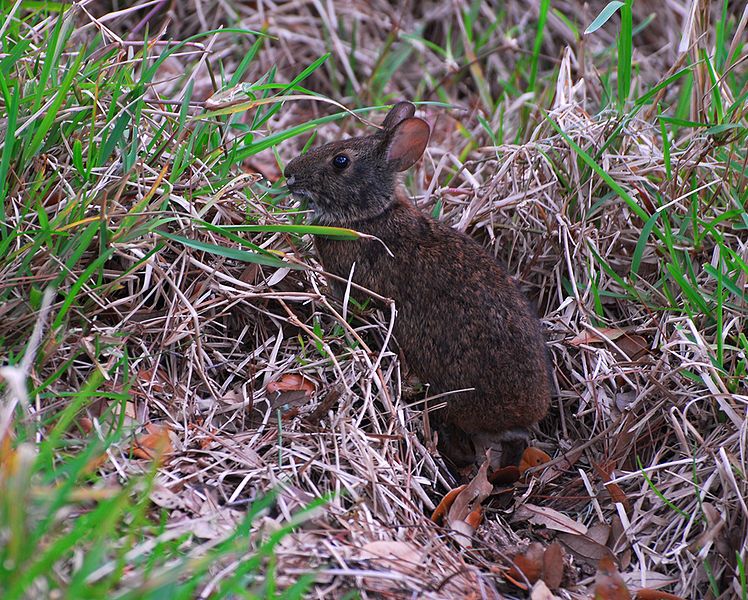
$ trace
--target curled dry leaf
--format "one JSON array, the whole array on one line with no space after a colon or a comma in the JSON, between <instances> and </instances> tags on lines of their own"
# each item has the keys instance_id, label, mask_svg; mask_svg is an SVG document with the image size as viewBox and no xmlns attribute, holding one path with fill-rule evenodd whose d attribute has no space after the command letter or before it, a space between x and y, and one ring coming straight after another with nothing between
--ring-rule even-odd
<instances>
[{"instance_id":1,"label":"curled dry leaf","mask_svg":"<svg viewBox=\"0 0 748 600\"><path fill-rule=\"evenodd\" d=\"M456 495L455 499L447 513L447 525L452 528L455 521L465 521L469 514L487 498L491 494L493 487L487 478L488 461L484 461L475 477Z\"/></svg>"},{"instance_id":2,"label":"curled dry leaf","mask_svg":"<svg viewBox=\"0 0 748 600\"><path fill-rule=\"evenodd\" d=\"M525 449L519 464L519 472L522 477L528 469L550 462L551 457L543 451L534 447L529 447Z\"/></svg>"},{"instance_id":3,"label":"curled dry leaf","mask_svg":"<svg viewBox=\"0 0 748 600\"><path fill-rule=\"evenodd\" d=\"M594 596L595 600L631 600L631 595L625 583L615 565L614 560L610 557L605 557L600 560L595 580Z\"/></svg>"},{"instance_id":4,"label":"curled dry leaf","mask_svg":"<svg viewBox=\"0 0 748 600\"><path fill-rule=\"evenodd\" d=\"M517 482L520 478L520 471L518 467L514 465L510 465L492 471L488 477L489 481L494 485L509 485Z\"/></svg>"},{"instance_id":5,"label":"curled dry leaf","mask_svg":"<svg viewBox=\"0 0 748 600\"><path fill-rule=\"evenodd\" d=\"M268 393L299 391L304 392L307 396L311 396L314 392L316 388L313 382L299 374L284 374L278 380L268 383L266 389Z\"/></svg>"},{"instance_id":6,"label":"curled dry leaf","mask_svg":"<svg viewBox=\"0 0 748 600\"><path fill-rule=\"evenodd\" d=\"M454 502L457 496L467 485L467 483L449 491L442 499L432 514L431 519L434 522L438 524L442 522L448 511Z\"/></svg>"},{"instance_id":7,"label":"curled dry leaf","mask_svg":"<svg viewBox=\"0 0 748 600\"><path fill-rule=\"evenodd\" d=\"M150 423L145 426L145 433L137 437L131 448L131 452L134 457L151 460L156 459L160 459L166 454L173 452L173 448L169 434L169 429L168 425L158 425Z\"/></svg>"},{"instance_id":8,"label":"curled dry leaf","mask_svg":"<svg viewBox=\"0 0 748 600\"><path fill-rule=\"evenodd\" d=\"M483 506L479 505L466 517L465 521L474 531L478 528L482 521L483 515Z\"/></svg>"},{"instance_id":9,"label":"curled dry leaf","mask_svg":"<svg viewBox=\"0 0 748 600\"><path fill-rule=\"evenodd\" d=\"M493 486L487 479L488 462L486 459L474 478L457 494L453 503L447 512L446 521L448 527L457 533L456 540L464 547L471 547L471 537L476 527L480 522L480 518L471 515L492 492Z\"/></svg>"}]
</instances>

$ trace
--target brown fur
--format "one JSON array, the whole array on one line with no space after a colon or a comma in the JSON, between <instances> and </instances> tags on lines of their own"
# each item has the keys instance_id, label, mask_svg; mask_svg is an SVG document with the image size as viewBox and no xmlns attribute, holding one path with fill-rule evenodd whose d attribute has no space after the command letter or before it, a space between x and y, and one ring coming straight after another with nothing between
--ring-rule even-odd
<instances>
[{"instance_id":1,"label":"brown fur","mask_svg":"<svg viewBox=\"0 0 748 600\"><path fill-rule=\"evenodd\" d=\"M500 264L472 239L419 212L399 190L395 193L396 171L406 169L422 155L429 134L423 121L413 118L414 106L400 102L387 117L384 130L374 135L329 144L292 160L285 172L290 190L311 200L320 223L347 226L378 238L343 241L320 237L314 241L325 270L347 279L354 266L353 281L396 302L395 338L411 368L434 394L471 387L475 390L446 396L448 405L438 419L442 426L445 453L461 464L475 457L474 452L480 452L486 437L501 440L508 430L521 430L540 420L547 411L550 394L545 347L540 325L520 291ZM334 167L332 159L344 153L351 163L343 169ZM472 439L476 450L467 450L465 437Z\"/></svg>"}]
</instances>

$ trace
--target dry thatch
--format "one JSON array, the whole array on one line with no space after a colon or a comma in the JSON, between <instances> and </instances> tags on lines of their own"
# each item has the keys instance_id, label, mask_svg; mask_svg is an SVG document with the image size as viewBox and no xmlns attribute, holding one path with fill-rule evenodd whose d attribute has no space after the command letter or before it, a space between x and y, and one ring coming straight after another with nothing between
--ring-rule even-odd
<instances>
[{"instance_id":1,"label":"dry thatch","mask_svg":"<svg viewBox=\"0 0 748 600\"><path fill-rule=\"evenodd\" d=\"M113 285L96 293L33 377L37 385L73 357L72 367L51 386L61 398L42 410L53 412L105 357L92 346L106 340L130 353L134 382L125 411L133 423L168 423L173 449L161 468L152 501L171 512L168 529L213 541L233 528L249 502L275 488L277 502L256 521L258 535L273 531L316 498L327 498L279 547L276 569L280 584L315 571L314 597L338 597L355 588L365 597L491 597L522 595L502 577L511 556L532 541L562 540L568 563L560 597L587 597L599 558L612 553L631 588L664 586L683 597L715 597L713 581L726 599L739 592L735 558L748 559L747 388L714 369L715 323L671 309L662 289L679 298L678 286L658 284L668 273L657 242L648 244L641 258L635 300L616 276L628 273L644 222L601 176L581 168L572 143L593 154L613 182L646 208L656 181L673 218L691 214L691 178L701 180L701 220L718 219L726 206L713 200L731 171L714 154L720 139L700 133L671 140L672 177L667 177L660 129L651 110L623 122L614 114L595 114L602 92L592 64L615 35L603 32L581 44L557 16L550 15L540 69L560 71L549 113L566 137L522 102L507 103L500 115L510 131L528 114L537 126L527 143L494 145L476 118L486 99L500 97L499 82L510 75L518 55L532 49L537 6L507 2L504 30L494 30L475 64L481 77L426 50L422 43L397 41L401 32L417 32L433 41L460 34L462 3L306 2L209 3L199 0L169 4L148 26L178 38L231 23L274 34L245 77L253 81L276 64L278 80L286 80L331 47L337 65L320 69L304 85L348 105L348 94L365 104L387 92L394 98L449 99L458 109L426 106L421 113L435 125L428 155L409 178L409 189L425 212L439 204L443 219L480 240L507 263L538 307L546 325L558 393L551 413L539 427L536 443L555 460L508 496L491 500L470 549L462 548L455 534L430 522L429 513L452 484L423 428L423 395L412 389L398 357L381 343L388 338L392 314L369 311L351 316L324 294L325 281L307 239L301 247L288 234L254 234L251 241L313 268L283 270L239 263L149 235L120 241L103 274ZM209 167L184 173L169 192L169 230L205 242L225 243L193 220L221 224L286 222L255 171L274 180L280 171L272 158L255 157L220 190ZM637 14L658 16L636 41L642 89L661 80L681 59L681 38L706 46L699 36L710 29L701 3L635 3ZM188 72L197 103L214 92L207 64L237 65L246 49L219 35L165 64L153 98L179 99ZM110 221L122 223L131 207L155 191L166 194L158 172L144 167L124 182L115 167L95 173ZM80 39L97 29L121 40L141 29L146 8L106 19L117 3L88 2ZM5 281L17 287L16 301L1 307L0 337L23 344L15 332L32 327L35 317L23 303L30 281ZM287 104L265 127L279 130L328 112L327 104L304 101ZM147 468L124 447L100 468L112 478L126 478ZM701 289L712 292L717 284L699 265L720 263L711 236L692 255ZM726 302L722 319L730 339L747 328L745 296ZM714 221L723 242L748 262L746 233ZM54 278L64 266L41 252L32 259L36 285ZM267 385L293 373L313 384L310 391L268 393ZM355 132L352 118L320 127L319 142ZM570 0L553 7L588 24L595 16L587 6ZM50 191L48 215L64 211L75 190ZM306 139L293 138L279 148L284 163L297 154ZM73 169L63 147L47 154L57 170ZM746 361L737 345L725 344L726 365ZM34 220L17 195L7 215ZM487 32L497 9L485 2L479 21ZM387 60L392 74L379 64L383 44L398 44ZM143 118L157 124L163 103ZM620 144L604 145L618 126ZM232 565L216 565L216 582ZM122 391L122 381L111 380L111 391ZM167 147L161 164L173 160Z\"/></svg>"}]
</instances>

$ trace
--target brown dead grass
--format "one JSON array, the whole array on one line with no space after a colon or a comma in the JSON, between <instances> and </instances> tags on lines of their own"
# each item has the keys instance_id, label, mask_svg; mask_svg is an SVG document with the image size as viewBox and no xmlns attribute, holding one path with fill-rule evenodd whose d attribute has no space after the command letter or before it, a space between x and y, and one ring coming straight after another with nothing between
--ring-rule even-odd
<instances>
[{"instance_id":1,"label":"brown dead grass","mask_svg":"<svg viewBox=\"0 0 748 600\"><path fill-rule=\"evenodd\" d=\"M608 189L600 179L582 175L570 146L542 118L528 144L492 146L474 117L483 102L476 81L432 54L415 50L388 82L370 80L389 33L421 29L440 41L463 5L459 3L412 3L404 9L379 1L340 4L311 1L235 3L175 2L152 23L178 38L234 22L278 36L262 50L248 80L275 65L284 80L330 48L342 64L351 48L341 30L357 25L356 67L320 70L306 85L347 105L346 89L366 104L377 86L394 97L434 99L436 83L460 111L427 106L421 113L434 123L434 139L409 188L425 211L441 200L443 219L481 240L508 264L537 305L547 327L557 392L552 413L539 427L536 443L555 459L510 497L491 500L470 549L462 548L453 535L427 518L451 484L423 428L421 397L412 391L396 355L381 346L391 324L391 314L367 312L347 323L341 307L326 298L321 274L241 265L167 242L144 267L123 276L155 243L151 238L123 244L107 268L107 278L123 277L121 290L100 299L50 355L45 374L97 339L126 336L135 378L127 413L133 423L157 422L169 425L173 450L162 466L153 502L171 511L170 528L211 540L232 530L249 502L271 489L279 490L275 507L257 520L258 531L271 532L317 497L330 500L282 543L277 560L279 584L292 582L303 573L317 573L313 597L338 597L355 588L365 597L419 597L426 598L522 596L502 575L511 555L532 541L562 540L567 566L560 597L588 597L599 559L611 552L631 589L662 586L685 597L713 597L708 572L726 599L737 593L736 556L748 557L746 388L731 394L711 364L714 332L707 323L622 298L604 297L605 323L596 314L590 281L609 293L625 293L594 259L593 250L625 273L643 225L616 196L591 218L591 208ZM550 114L576 143L588 150L600 148L617 124L612 115L593 116L601 93L593 67L595 54L615 38L603 31L582 48L556 16L550 17L542 69L561 67ZM624 126L623 144L606 149L599 160L610 176L643 204L647 202L646 181L665 178L659 127L646 111ZM681 58L678 48L689 10L677 1L635 3L638 17L656 10L657 18L636 43L642 87L658 82ZM238 173L233 187L188 205L175 197L174 228L210 240L210 233L192 231L191 215L219 224L242 223L247 210L269 223L278 221L261 197L243 194L246 176ZM725 166L712 158L712 137L681 138L672 152L678 175L661 184L674 212L688 214L684 185L693 174L711 187L726 175ZM516 56L532 47L534 13L520 2L505 6L514 33L495 31L489 53L478 61L487 82L509 74ZM193 74L197 101L213 93L202 52L195 51L166 65L160 95L173 98L184 85L183 71ZM281 128L328 112L326 104L288 103L269 126ZM113 219L149 190L157 174L143 173L109 207ZM294 247L287 236L262 234L253 242L292 253L299 262L316 265L311 246ZM268 394L266 385L287 374L301 374L314 384L314 392ZM83 355L53 388L61 392L79 389L93 361ZM665 267L650 249L643 258L641 292L648 295ZM101 470L125 478L143 469L123 448ZM209 59L237 64L243 52L216 37ZM588 24L598 9L571 0L553 7ZM105 22L123 40L146 10ZM351 120L320 128L319 142L355 131ZM732 306L723 317L736 331L745 330L746 306ZM746 233L722 230L731 247L748 260ZM21 302L3 310L20 324L34 321ZM209 170L184 175L192 187L212 184ZM292 140L280 148L284 162L296 155L306 138ZM515 128L524 105L507 105L503 121ZM277 178L278 168L270 158L247 166ZM461 156L467 142L458 124L484 141ZM110 2L92 2L86 7L98 18L112 10ZM39 282L57 267L37 258ZM714 247L703 247L696 263L712 261ZM570 533L569 523L553 524L559 513L581 529ZM225 575L224 565L216 565L216 580ZM703 32L697 21L691 40Z\"/></svg>"}]
</instances>

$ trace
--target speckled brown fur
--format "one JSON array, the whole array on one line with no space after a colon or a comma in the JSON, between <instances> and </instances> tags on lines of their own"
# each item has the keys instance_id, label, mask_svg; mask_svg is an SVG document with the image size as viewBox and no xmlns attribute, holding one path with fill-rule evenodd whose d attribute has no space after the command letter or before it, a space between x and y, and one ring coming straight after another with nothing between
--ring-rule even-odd
<instances>
[{"instance_id":1,"label":"speckled brown fur","mask_svg":"<svg viewBox=\"0 0 748 600\"><path fill-rule=\"evenodd\" d=\"M378 238L342 241L319 237L314 241L325 270L347 279L354 266L353 281L396 302L395 337L410 367L434 394L467 388L475 390L446 396L447 406L438 418L443 434L442 450L458 464L478 458L487 437L500 441L507 430L521 431L546 415L550 396L546 352L540 325L525 299L502 266L472 239L419 212L400 190L395 190L397 171L406 169L423 153L428 137L428 125L413 117L414 107L409 103L400 103L391 110L380 133L326 145L293 160L284 171L290 188L295 194L308 197L320 223L350 227ZM331 162L342 153L350 162L342 169ZM464 436L473 441L476 451L466 451Z\"/></svg>"}]
</instances>

